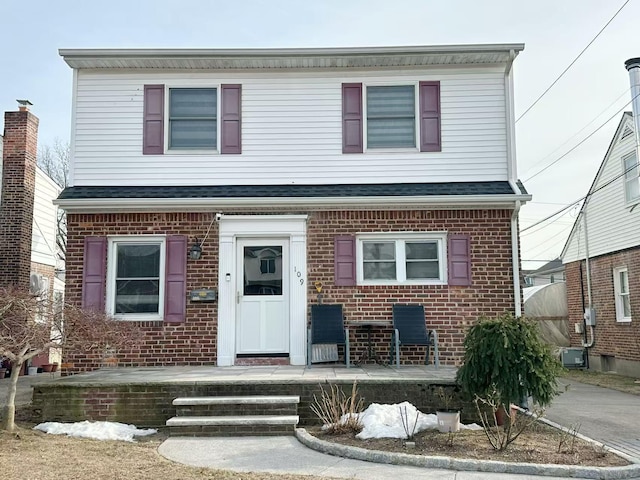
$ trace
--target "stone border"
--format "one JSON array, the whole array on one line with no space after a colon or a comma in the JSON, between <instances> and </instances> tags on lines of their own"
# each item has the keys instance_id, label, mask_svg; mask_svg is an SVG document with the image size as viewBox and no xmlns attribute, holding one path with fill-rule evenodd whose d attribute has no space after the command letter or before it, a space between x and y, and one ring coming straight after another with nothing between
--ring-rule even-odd
<instances>
[{"instance_id":1,"label":"stone border","mask_svg":"<svg viewBox=\"0 0 640 480\"><path fill-rule=\"evenodd\" d=\"M296 438L307 447L326 454L353 459L377 463L422 467L426 468L502 473L578 478L602 480L633 479L640 476L640 463L620 467L590 467L544 464L512 463L495 461L462 459L440 456L427 456L371 450L323 441L311 435L303 428L298 428L295 432ZM638 460L628 459L636 462Z\"/></svg>"}]
</instances>

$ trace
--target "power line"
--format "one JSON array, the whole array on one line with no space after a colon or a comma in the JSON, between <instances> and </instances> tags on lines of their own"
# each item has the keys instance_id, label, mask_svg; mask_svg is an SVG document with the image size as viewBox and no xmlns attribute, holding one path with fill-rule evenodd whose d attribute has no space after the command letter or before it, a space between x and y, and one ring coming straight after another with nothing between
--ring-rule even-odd
<instances>
[{"instance_id":1,"label":"power line","mask_svg":"<svg viewBox=\"0 0 640 480\"><path fill-rule=\"evenodd\" d=\"M564 75L576 62L594 42L607 27L616 17L629 2L631 0L626 0L624 3L613 16L601 29L596 35L578 55L551 84L525 111L525 112L516 119L516 123L526 115L546 94Z\"/></svg>"},{"instance_id":2,"label":"power line","mask_svg":"<svg viewBox=\"0 0 640 480\"><path fill-rule=\"evenodd\" d=\"M628 106L636 97L640 96L640 92L621 108L617 111L603 123L593 131L589 135L579 142L566 152L555 160L547 165L537 172L524 180L525 182L534 178L564 158L585 142L590 138L614 118Z\"/></svg>"}]
</instances>

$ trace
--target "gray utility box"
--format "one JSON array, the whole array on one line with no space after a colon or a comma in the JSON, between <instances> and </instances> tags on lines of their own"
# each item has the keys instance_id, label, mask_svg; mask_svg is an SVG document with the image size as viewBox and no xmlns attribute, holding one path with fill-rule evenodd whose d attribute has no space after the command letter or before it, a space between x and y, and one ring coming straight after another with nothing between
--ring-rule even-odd
<instances>
[{"instance_id":1,"label":"gray utility box","mask_svg":"<svg viewBox=\"0 0 640 480\"><path fill-rule=\"evenodd\" d=\"M584 348L566 348L561 351L561 357L562 365L567 368L581 368L585 366L584 353Z\"/></svg>"}]
</instances>

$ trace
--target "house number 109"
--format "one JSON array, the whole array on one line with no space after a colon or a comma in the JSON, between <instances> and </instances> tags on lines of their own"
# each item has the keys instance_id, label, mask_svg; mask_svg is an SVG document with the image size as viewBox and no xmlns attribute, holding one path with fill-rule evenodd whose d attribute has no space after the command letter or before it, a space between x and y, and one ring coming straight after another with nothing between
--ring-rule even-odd
<instances>
[{"instance_id":1,"label":"house number 109","mask_svg":"<svg viewBox=\"0 0 640 480\"><path fill-rule=\"evenodd\" d=\"M300 285L303 285L304 283L304 279L300 277L302 277L302 272L298 270L297 271L297 267L294 267L294 272L296 272L296 275L299 279Z\"/></svg>"}]
</instances>

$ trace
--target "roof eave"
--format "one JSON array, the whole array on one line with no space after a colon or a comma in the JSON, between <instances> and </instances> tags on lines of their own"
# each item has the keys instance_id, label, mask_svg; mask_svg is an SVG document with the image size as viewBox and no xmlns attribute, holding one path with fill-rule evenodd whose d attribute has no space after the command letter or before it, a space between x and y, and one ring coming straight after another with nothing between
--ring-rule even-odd
<instances>
[{"instance_id":1,"label":"roof eave","mask_svg":"<svg viewBox=\"0 0 640 480\"><path fill-rule=\"evenodd\" d=\"M442 209L451 208L460 209L513 208L517 201L524 203L532 199L531 195L512 195L470 196L424 196L360 197L224 197L192 198L119 198L85 199L57 199L53 203L70 213L134 212L185 211L208 211L221 208L252 208L275 207L328 209L371 209L424 208Z\"/></svg>"}]
</instances>

